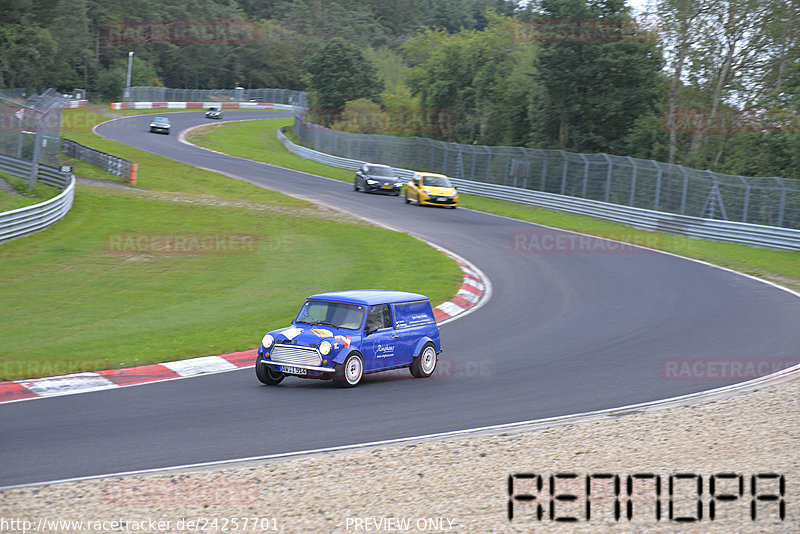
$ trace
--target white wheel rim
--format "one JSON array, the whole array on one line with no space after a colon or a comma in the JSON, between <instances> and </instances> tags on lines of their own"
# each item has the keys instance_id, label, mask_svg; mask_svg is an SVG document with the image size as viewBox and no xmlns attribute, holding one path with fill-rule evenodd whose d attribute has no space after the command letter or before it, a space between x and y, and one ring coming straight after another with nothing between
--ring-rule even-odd
<instances>
[{"instance_id":1,"label":"white wheel rim","mask_svg":"<svg viewBox=\"0 0 800 534\"><path fill-rule=\"evenodd\" d=\"M434 349L431 347L427 347L420 356L421 360L421 368L425 374L430 374L434 370L436 362L436 355Z\"/></svg>"},{"instance_id":2,"label":"white wheel rim","mask_svg":"<svg viewBox=\"0 0 800 534\"><path fill-rule=\"evenodd\" d=\"M346 379L350 384L354 384L360 379L362 372L361 364L361 360L357 357L353 357L346 363L345 374Z\"/></svg>"}]
</instances>

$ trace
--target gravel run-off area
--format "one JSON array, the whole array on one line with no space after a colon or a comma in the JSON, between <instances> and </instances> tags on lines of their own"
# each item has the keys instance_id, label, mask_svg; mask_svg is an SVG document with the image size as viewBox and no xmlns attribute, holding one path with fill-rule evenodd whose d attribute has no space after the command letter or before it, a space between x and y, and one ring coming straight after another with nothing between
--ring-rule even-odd
<instances>
[{"instance_id":1,"label":"gravel run-off area","mask_svg":"<svg viewBox=\"0 0 800 534\"><path fill-rule=\"evenodd\" d=\"M354 532L463 532L467 533L522 532L800 532L800 373L796 372L754 392L700 404L618 417L610 420L567 425L537 431L366 448L353 451L185 471L121 477L3 490L0 496L0 532L20 532L24 526L49 532L270 532L301 533ZM653 478L633 478L632 497L627 496L628 475L660 475L660 495ZM555 501L554 518L578 518L577 523L550 520L550 503ZM672 520L670 514L669 476L673 476ZM80 529L54 520L84 521ZM550 495L551 481L555 483L555 494L567 497L554 500ZM621 519L614 520L615 504L619 503ZM620 479L619 497L614 487L615 475ZM694 522L677 520L698 518L698 506L703 518ZM655 521L657 501L660 505L660 521ZM590 502L590 518L586 520L586 500ZM537 519L537 504L542 506L542 519ZM627 519L628 501L632 507L632 519ZM709 486L714 475L714 500ZM572 473L579 478L554 477ZM511 499L514 517L508 518ZM587 475L592 475L587 497ZM712 499L715 519L710 518ZM756 519L750 517L755 503ZM756 500L752 495L754 476Z\"/></svg>"}]
</instances>

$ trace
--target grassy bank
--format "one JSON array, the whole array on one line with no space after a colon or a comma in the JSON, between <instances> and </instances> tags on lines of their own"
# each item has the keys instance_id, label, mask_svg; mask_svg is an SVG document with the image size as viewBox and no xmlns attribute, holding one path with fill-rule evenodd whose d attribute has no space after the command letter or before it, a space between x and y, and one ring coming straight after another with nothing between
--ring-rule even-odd
<instances>
[{"instance_id":1,"label":"grassy bank","mask_svg":"<svg viewBox=\"0 0 800 534\"><path fill-rule=\"evenodd\" d=\"M489 199L472 195L461 195L461 203L463 207L555 227L647 246L668 252L705 261L757 276L800 290L800 251L781 251L699 239L635 229L624 225L599 219L528 206L512 202ZM345 181L353 181L353 172L308 161L289 153L276 139L277 128L292 124L292 119L270 119L261 121L220 124L195 130L189 140L214 150Z\"/></svg>"},{"instance_id":2,"label":"grassy bank","mask_svg":"<svg viewBox=\"0 0 800 534\"><path fill-rule=\"evenodd\" d=\"M9 211L43 202L58 195L61 191L57 189L43 184L37 181L32 191L29 191L28 184L28 180L5 173L0 173L0 204L0 212Z\"/></svg>"},{"instance_id":3,"label":"grassy bank","mask_svg":"<svg viewBox=\"0 0 800 534\"><path fill-rule=\"evenodd\" d=\"M290 323L304 297L314 292L370 286L422 292L438 303L450 298L460 287L461 272L456 264L427 245L409 236L373 227L309 203L113 143L84 132L73 132L71 139L140 163L140 188L133 190L78 186L74 207L64 219L45 231L0 245L0 308L5 313L0 328L0 380L12 380L72 372L124 367L254 348L265 331ZM397 275L411 271L428 273L423 279Z\"/></svg>"}]
</instances>

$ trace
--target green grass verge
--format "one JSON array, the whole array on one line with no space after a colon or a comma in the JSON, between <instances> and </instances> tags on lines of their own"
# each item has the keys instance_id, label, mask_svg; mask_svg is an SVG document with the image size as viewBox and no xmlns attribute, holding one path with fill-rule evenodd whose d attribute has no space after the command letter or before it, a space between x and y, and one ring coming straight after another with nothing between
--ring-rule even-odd
<instances>
[{"instance_id":1,"label":"green grass verge","mask_svg":"<svg viewBox=\"0 0 800 534\"><path fill-rule=\"evenodd\" d=\"M61 191L37 181L34 185L33 191L29 191L28 184L28 180L4 173L0 173L0 179L4 180L16 193L7 192L4 188L0 188L0 212L9 211L43 202L58 195Z\"/></svg>"},{"instance_id":2,"label":"green grass verge","mask_svg":"<svg viewBox=\"0 0 800 534\"><path fill-rule=\"evenodd\" d=\"M421 292L437 304L451 297L461 285L461 271L454 262L415 238L367 225L305 202L207 171L203 171L77 131L74 140L140 163L140 185L150 184L149 191L79 186L72 211L61 221L43 232L0 245L0 308L4 312L0 327L0 381L82 371L124 367L254 348L265 331L289 324L305 296L320 291L374 287ZM165 239L183 240L182 250L162 250ZM245 250L229 250L236 243ZM412 272L426 275L406 276Z\"/></svg>"},{"instance_id":3,"label":"green grass verge","mask_svg":"<svg viewBox=\"0 0 800 534\"><path fill-rule=\"evenodd\" d=\"M800 290L800 251L781 251L713 241L635 229L624 225L590 217L571 214L466 194L461 196L461 206L468 208L554 227L646 246L719 265L766 279ZM289 153L276 139L277 128L293 124L291 119L266 119L268 120L220 124L195 130L188 140L226 153L349 182L354 178L352 172L309 161Z\"/></svg>"},{"instance_id":4,"label":"green grass verge","mask_svg":"<svg viewBox=\"0 0 800 534\"><path fill-rule=\"evenodd\" d=\"M250 121L216 123L193 129L185 138L189 141L203 147L249 159L348 182L353 180L354 175L353 171L333 167L298 157L288 152L276 137L277 128L293 125L293 118L281 118Z\"/></svg>"}]
</instances>

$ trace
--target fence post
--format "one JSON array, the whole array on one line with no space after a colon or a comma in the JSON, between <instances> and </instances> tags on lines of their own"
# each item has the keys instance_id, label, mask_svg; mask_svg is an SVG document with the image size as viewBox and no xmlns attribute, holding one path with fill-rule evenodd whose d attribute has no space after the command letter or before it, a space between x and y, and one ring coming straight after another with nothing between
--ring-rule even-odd
<instances>
[{"instance_id":1,"label":"fence post","mask_svg":"<svg viewBox=\"0 0 800 534\"><path fill-rule=\"evenodd\" d=\"M777 226L781 227L783 226L784 212L785 208L786 186L781 178L775 177L775 180L780 184L781 188L781 195L778 215Z\"/></svg>"},{"instance_id":2,"label":"fence post","mask_svg":"<svg viewBox=\"0 0 800 534\"><path fill-rule=\"evenodd\" d=\"M470 177L471 180L475 180L476 170L476 165L477 149L473 146L469 148L472 153L472 161Z\"/></svg>"},{"instance_id":3,"label":"fence post","mask_svg":"<svg viewBox=\"0 0 800 534\"><path fill-rule=\"evenodd\" d=\"M716 174L707 168L704 172L712 179L712 187L707 200L699 217L705 217L706 207L710 205L710 215L708 218L713 219L715 218L716 210L716 204L718 201L723 220L728 220L723 198L719 189L719 180Z\"/></svg>"},{"instance_id":4,"label":"fence post","mask_svg":"<svg viewBox=\"0 0 800 534\"><path fill-rule=\"evenodd\" d=\"M747 218L749 210L750 190L750 186L748 182L742 176L738 176L738 177L745 187L745 196L743 204L743 212L741 222L747 222Z\"/></svg>"},{"instance_id":5,"label":"fence post","mask_svg":"<svg viewBox=\"0 0 800 534\"><path fill-rule=\"evenodd\" d=\"M565 195L566 185L567 174L569 162L568 158L563 150L559 150L564 160L564 166L562 176L561 195Z\"/></svg>"},{"instance_id":6,"label":"fence post","mask_svg":"<svg viewBox=\"0 0 800 534\"><path fill-rule=\"evenodd\" d=\"M656 186L655 190L654 201L654 205L653 209L657 211L658 209L660 198L660 192L663 170L661 166L655 160L649 160L653 163L657 170Z\"/></svg>"},{"instance_id":7,"label":"fence post","mask_svg":"<svg viewBox=\"0 0 800 534\"><path fill-rule=\"evenodd\" d=\"M630 196L629 205L634 207L635 193L637 173L638 168L635 162L632 157L628 156L627 158L631 164L632 168L632 175L630 189Z\"/></svg>"},{"instance_id":8,"label":"fence post","mask_svg":"<svg viewBox=\"0 0 800 534\"><path fill-rule=\"evenodd\" d=\"M541 190L543 193L546 189L547 171L548 154L543 149L541 152L543 156L543 163L541 181Z\"/></svg>"},{"instance_id":9,"label":"fence post","mask_svg":"<svg viewBox=\"0 0 800 534\"><path fill-rule=\"evenodd\" d=\"M681 207L680 211L681 215L685 215L686 202L687 198L688 190L688 174L683 166L677 165L684 177L683 187L682 190Z\"/></svg>"},{"instance_id":10,"label":"fence post","mask_svg":"<svg viewBox=\"0 0 800 534\"><path fill-rule=\"evenodd\" d=\"M584 162L584 175L582 187L582 193L581 198L586 198L587 194L588 179L589 171L589 162L584 154L578 154Z\"/></svg>"},{"instance_id":11,"label":"fence post","mask_svg":"<svg viewBox=\"0 0 800 534\"><path fill-rule=\"evenodd\" d=\"M29 180L28 188L29 192L33 190L36 180L38 172L38 163L40 151L40 146L43 141L41 137L40 130L37 120L37 130L34 139L35 144L34 149Z\"/></svg>"},{"instance_id":12,"label":"fence post","mask_svg":"<svg viewBox=\"0 0 800 534\"><path fill-rule=\"evenodd\" d=\"M607 160L608 164L606 183L605 191L604 196L604 201L609 203L611 182L613 166L613 162L607 154L603 153L604 158Z\"/></svg>"}]
</instances>

